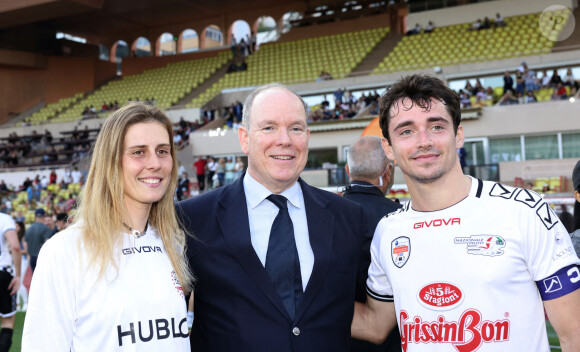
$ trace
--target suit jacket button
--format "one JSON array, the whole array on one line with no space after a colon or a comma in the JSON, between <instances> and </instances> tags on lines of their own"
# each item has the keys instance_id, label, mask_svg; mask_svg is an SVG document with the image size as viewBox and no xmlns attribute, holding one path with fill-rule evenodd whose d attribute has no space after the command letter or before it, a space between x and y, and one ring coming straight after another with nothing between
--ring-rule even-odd
<instances>
[{"instance_id":1,"label":"suit jacket button","mask_svg":"<svg viewBox=\"0 0 580 352\"><path fill-rule=\"evenodd\" d=\"M294 327L292 331L292 333L296 336L298 336L300 333L300 329L298 327Z\"/></svg>"}]
</instances>

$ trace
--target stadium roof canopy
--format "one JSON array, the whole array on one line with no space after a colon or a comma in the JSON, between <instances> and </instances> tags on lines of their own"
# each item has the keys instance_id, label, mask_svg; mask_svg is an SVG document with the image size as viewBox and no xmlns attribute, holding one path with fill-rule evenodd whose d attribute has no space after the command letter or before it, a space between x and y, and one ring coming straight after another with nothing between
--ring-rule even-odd
<instances>
[{"instance_id":1,"label":"stadium roof canopy","mask_svg":"<svg viewBox=\"0 0 580 352\"><path fill-rule=\"evenodd\" d=\"M186 24L202 28L213 23L224 29L237 19L243 19L250 23L258 18L256 14L272 16L278 21L285 12L294 11L304 13L325 5L330 7L343 6L346 0L293 0L282 2L275 0L213 0L209 1L191 0L20 0L16 1L0 1L0 47L6 48L2 41L3 37L17 33L22 34L24 38L32 36L38 31L51 32L62 32L86 38L89 43L107 45L124 38L132 38L137 35L156 36L157 34L182 28ZM369 0L362 0L357 3L369 3Z\"/></svg>"}]
</instances>

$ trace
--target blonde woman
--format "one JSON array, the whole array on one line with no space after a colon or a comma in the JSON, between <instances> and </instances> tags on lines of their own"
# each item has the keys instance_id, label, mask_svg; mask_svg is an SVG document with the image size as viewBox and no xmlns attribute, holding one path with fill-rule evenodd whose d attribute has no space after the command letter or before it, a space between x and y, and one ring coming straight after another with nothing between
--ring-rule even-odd
<instances>
[{"instance_id":1,"label":"blonde woman","mask_svg":"<svg viewBox=\"0 0 580 352\"><path fill-rule=\"evenodd\" d=\"M31 285L27 315L25 320L22 345L24 351L189 351L185 295L192 283L192 277L183 256L185 237L176 220L173 200L178 168L173 142L171 121L157 108L140 103L130 103L112 114L105 122L95 144L89 172L79 207L74 216L75 222L45 243L40 253L37 266Z\"/></svg>"}]
</instances>

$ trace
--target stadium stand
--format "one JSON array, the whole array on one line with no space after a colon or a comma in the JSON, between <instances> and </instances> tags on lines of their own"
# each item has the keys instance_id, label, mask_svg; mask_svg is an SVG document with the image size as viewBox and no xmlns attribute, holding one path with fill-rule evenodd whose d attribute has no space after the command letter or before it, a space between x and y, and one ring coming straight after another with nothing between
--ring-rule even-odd
<instances>
[{"instance_id":1,"label":"stadium stand","mask_svg":"<svg viewBox=\"0 0 580 352\"><path fill-rule=\"evenodd\" d=\"M505 26L474 31L470 31L471 23L466 23L436 28L432 33L422 33L410 36L405 36L374 70L373 74L377 74L422 69L430 67L462 64L549 53L554 45L554 41L543 35L538 26L549 26L547 18L540 22L540 13L505 18ZM559 11L554 11L554 16L563 16L567 21L569 12Z\"/></svg>"},{"instance_id":2,"label":"stadium stand","mask_svg":"<svg viewBox=\"0 0 580 352\"><path fill-rule=\"evenodd\" d=\"M167 108L175 104L193 89L206 80L218 69L227 63L231 58L231 53L227 51L220 51L215 56L208 58L171 63L164 67L147 70L140 74L130 75L118 80L112 81L84 99L77 101L75 105L52 121L57 122L67 121L81 117L83 109L87 106L100 106L104 102L116 101L125 102L129 99L155 99L159 107Z\"/></svg>"},{"instance_id":3,"label":"stadium stand","mask_svg":"<svg viewBox=\"0 0 580 352\"><path fill-rule=\"evenodd\" d=\"M63 98L58 101L58 102L47 105L39 111L24 119L24 124L33 126L41 124L48 122L54 122L61 121L59 122L70 121L68 120L60 119L56 119L55 117L74 104L80 100L85 95L82 93L76 93L73 97Z\"/></svg>"},{"instance_id":4,"label":"stadium stand","mask_svg":"<svg viewBox=\"0 0 580 352\"><path fill-rule=\"evenodd\" d=\"M377 28L362 31L358 31L326 36L320 36L307 39L263 45L258 52L249 57L246 61L248 67L247 71L235 72L228 74L186 106L191 107L201 107L225 89L252 86L256 86L275 81L290 84L315 81L319 76L321 71L327 71L334 79L345 78L373 49L389 32L389 28Z\"/></svg>"}]
</instances>

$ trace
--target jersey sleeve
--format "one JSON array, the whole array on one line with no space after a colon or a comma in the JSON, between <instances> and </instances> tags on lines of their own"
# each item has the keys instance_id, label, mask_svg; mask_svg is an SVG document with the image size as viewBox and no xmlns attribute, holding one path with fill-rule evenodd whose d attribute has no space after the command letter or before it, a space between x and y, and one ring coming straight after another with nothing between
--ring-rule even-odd
<instances>
[{"instance_id":1,"label":"jersey sleeve","mask_svg":"<svg viewBox=\"0 0 580 352\"><path fill-rule=\"evenodd\" d=\"M51 351L70 351L75 328L76 312L76 299L75 295L76 277L74 269L80 264L74 260L77 256L78 252L71 243L64 243L69 237L63 238L62 233L47 241L41 248L31 284L27 312L23 329L22 346L22 351L45 351L49 345Z\"/></svg>"},{"instance_id":2,"label":"jersey sleeve","mask_svg":"<svg viewBox=\"0 0 580 352\"><path fill-rule=\"evenodd\" d=\"M520 222L524 238L524 248L528 269L532 277L536 282L543 300L556 298L580 288L579 272L578 267L580 261L576 254L573 244L567 231L554 212L546 202L542 201L532 209L526 209L521 214L522 218Z\"/></svg>"},{"instance_id":3,"label":"jersey sleeve","mask_svg":"<svg viewBox=\"0 0 580 352\"><path fill-rule=\"evenodd\" d=\"M388 252L389 248L383 248L384 236L386 229L387 219L383 218L378 224L371 243L371 263L368 270L367 289L368 296L380 301L391 302L393 301L393 294L391 285L386 274L386 268L384 268L384 262L381 258L391 258Z\"/></svg>"},{"instance_id":4,"label":"jersey sleeve","mask_svg":"<svg viewBox=\"0 0 580 352\"><path fill-rule=\"evenodd\" d=\"M12 217L4 214L2 214L2 217L0 223L0 232L3 236L7 231L12 230L16 230L16 226L15 222Z\"/></svg>"}]
</instances>

